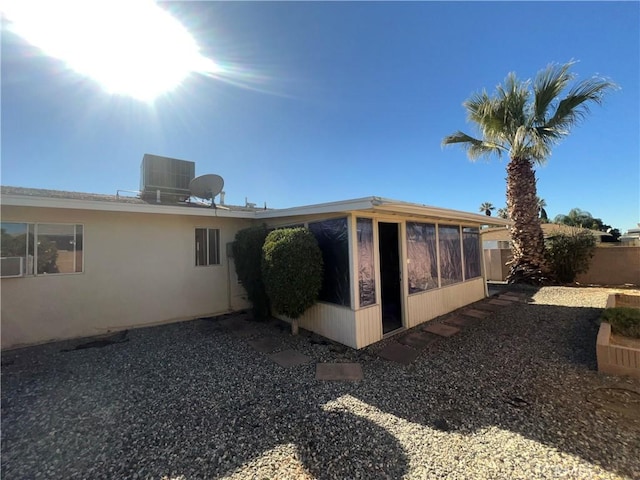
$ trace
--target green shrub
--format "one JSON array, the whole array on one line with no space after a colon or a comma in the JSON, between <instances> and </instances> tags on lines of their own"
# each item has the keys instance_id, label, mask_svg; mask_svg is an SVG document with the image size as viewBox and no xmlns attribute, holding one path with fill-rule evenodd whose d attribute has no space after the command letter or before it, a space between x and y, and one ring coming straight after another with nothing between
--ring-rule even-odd
<instances>
[{"instance_id":1,"label":"green shrub","mask_svg":"<svg viewBox=\"0 0 640 480\"><path fill-rule=\"evenodd\" d=\"M612 328L612 332L619 335L635 338L640 338L640 309L628 307L617 307L613 308L605 309L602 316L602 321L610 323Z\"/></svg>"},{"instance_id":2,"label":"green shrub","mask_svg":"<svg viewBox=\"0 0 640 480\"><path fill-rule=\"evenodd\" d=\"M307 228L287 228L273 231L267 236L263 248L262 270L267 293L273 309L278 313L283 314L292 319L297 319L311 306L315 303L322 285L323 266L322 255L316 240L312 233Z\"/></svg>"},{"instance_id":3,"label":"green shrub","mask_svg":"<svg viewBox=\"0 0 640 480\"><path fill-rule=\"evenodd\" d=\"M587 271L589 267L590 261L593 256L595 247L595 238L591 233L583 231L577 231L569 234L560 234L548 239L545 244L545 258L553 276L559 281L563 283L570 283L574 282L577 275Z\"/></svg>"},{"instance_id":4,"label":"green shrub","mask_svg":"<svg viewBox=\"0 0 640 480\"><path fill-rule=\"evenodd\" d=\"M262 248L268 233L266 226L262 225L241 230L237 233L232 247L236 271L239 279L242 283L252 304L254 316L256 318L267 318L270 314L269 300L264 285L262 274Z\"/></svg>"}]
</instances>

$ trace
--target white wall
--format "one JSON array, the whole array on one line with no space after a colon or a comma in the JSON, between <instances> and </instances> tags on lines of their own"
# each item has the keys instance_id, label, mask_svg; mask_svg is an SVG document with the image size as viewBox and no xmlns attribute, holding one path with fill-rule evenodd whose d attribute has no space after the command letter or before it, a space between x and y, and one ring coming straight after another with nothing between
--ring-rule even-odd
<instances>
[{"instance_id":1,"label":"white wall","mask_svg":"<svg viewBox=\"0 0 640 480\"><path fill-rule=\"evenodd\" d=\"M238 230L250 225L249 220L193 216L86 211L2 206L2 222L57 223L84 224L84 273L61 275L45 275L1 279L2 348L54 340L101 334L122 329L195 318L248 307L243 288L237 283L233 264L227 265L226 244L232 242ZM195 267L195 227L220 228L222 266Z\"/></svg>"}]
</instances>

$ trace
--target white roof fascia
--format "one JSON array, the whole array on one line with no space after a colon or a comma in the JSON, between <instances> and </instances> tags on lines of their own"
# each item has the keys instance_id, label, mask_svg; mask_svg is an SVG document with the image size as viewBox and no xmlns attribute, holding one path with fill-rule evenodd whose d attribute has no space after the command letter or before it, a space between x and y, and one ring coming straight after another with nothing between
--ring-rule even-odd
<instances>
[{"instance_id":1,"label":"white roof fascia","mask_svg":"<svg viewBox=\"0 0 640 480\"><path fill-rule=\"evenodd\" d=\"M495 217L488 218L487 216L460 211L405 202L376 197L364 197L364 198L282 209L269 210L256 212L256 219L287 217L291 216L348 212L353 211L365 211L406 214L436 219L457 220L479 225L511 225L512 221Z\"/></svg>"},{"instance_id":2,"label":"white roof fascia","mask_svg":"<svg viewBox=\"0 0 640 480\"><path fill-rule=\"evenodd\" d=\"M502 225L507 226L513 224L510 220L454 210L435 207L397 202L383 204L374 208L377 211L383 211L393 213L403 213L436 219L457 220L465 221L473 224L484 225Z\"/></svg>"},{"instance_id":3,"label":"white roof fascia","mask_svg":"<svg viewBox=\"0 0 640 480\"><path fill-rule=\"evenodd\" d=\"M223 217L255 219L255 212L247 211L233 211L220 208L199 208L193 207L144 204L134 204L88 200L80 200L44 197L2 194L0 204L6 206L71 209L101 211L158 214Z\"/></svg>"},{"instance_id":4,"label":"white roof fascia","mask_svg":"<svg viewBox=\"0 0 640 480\"><path fill-rule=\"evenodd\" d=\"M364 198L327 203L298 207L279 209L257 211L255 218L259 219L270 218L288 217L293 216L318 214L347 212L355 210L372 210L376 203L376 197L366 197Z\"/></svg>"}]
</instances>

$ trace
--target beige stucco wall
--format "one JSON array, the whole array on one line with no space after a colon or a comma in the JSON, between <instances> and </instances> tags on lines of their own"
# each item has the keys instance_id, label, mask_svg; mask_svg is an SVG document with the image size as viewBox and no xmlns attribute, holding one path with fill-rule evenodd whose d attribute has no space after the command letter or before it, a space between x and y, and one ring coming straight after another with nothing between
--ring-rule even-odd
<instances>
[{"instance_id":1,"label":"beige stucco wall","mask_svg":"<svg viewBox=\"0 0 640 480\"><path fill-rule=\"evenodd\" d=\"M588 272L576 276L576 282L583 284L608 285L623 285L627 284L640 285L640 247L625 247L617 245L610 246L604 244L595 248ZM512 259L511 251L507 249L484 250L485 266L488 280L505 281L508 274L508 268L503 265Z\"/></svg>"},{"instance_id":2,"label":"beige stucco wall","mask_svg":"<svg viewBox=\"0 0 640 480\"><path fill-rule=\"evenodd\" d=\"M226 258L226 243L232 242L237 231L249 225L250 220L196 216L108 212L2 206L2 222L75 223L84 225L84 273L63 275L46 275L1 279L1 343L3 348L62 339L101 334L122 329L200 317L248 307L243 291L238 283L233 264ZM195 267L195 227L220 228L222 266Z\"/></svg>"},{"instance_id":3,"label":"beige stucco wall","mask_svg":"<svg viewBox=\"0 0 640 480\"><path fill-rule=\"evenodd\" d=\"M510 249L484 249L483 252L486 277L488 281L504 281L508 274L510 268L506 265L512 258Z\"/></svg>"},{"instance_id":4,"label":"beige stucco wall","mask_svg":"<svg viewBox=\"0 0 640 480\"><path fill-rule=\"evenodd\" d=\"M624 247L620 246L606 247L596 247L589 269L586 273L578 275L576 281L585 284L614 285L622 285L627 284L640 285L640 247Z\"/></svg>"}]
</instances>

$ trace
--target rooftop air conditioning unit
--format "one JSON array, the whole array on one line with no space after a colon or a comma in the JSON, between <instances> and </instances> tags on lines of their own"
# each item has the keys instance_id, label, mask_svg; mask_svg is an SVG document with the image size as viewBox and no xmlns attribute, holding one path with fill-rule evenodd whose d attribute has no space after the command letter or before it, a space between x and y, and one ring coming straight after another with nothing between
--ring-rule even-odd
<instances>
[{"instance_id":1,"label":"rooftop air conditioning unit","mask_svg":"<svg viewBox=\"0 0 640 480\"><path fill-rule=\"evenodd\" d=\"M192 195L188 186L195 176L195 164L194 162L165 157L149 154L144 154L141 166L141 182L140 189L142 198L146 200L166 201L175 202L184 201Z\"/></svg>"}]
</instances>

